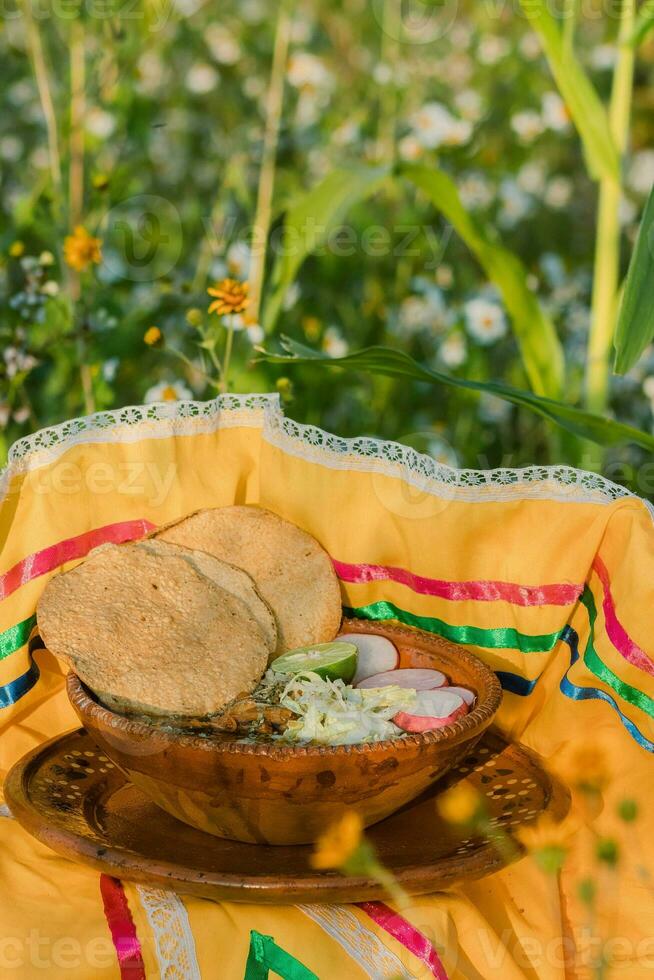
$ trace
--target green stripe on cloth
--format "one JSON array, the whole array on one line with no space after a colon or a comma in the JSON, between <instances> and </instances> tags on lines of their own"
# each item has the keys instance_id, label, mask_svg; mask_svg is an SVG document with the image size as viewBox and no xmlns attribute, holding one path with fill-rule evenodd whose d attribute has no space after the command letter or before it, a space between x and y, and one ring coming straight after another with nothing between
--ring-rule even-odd
<instances>
[{"instance_id":1,"label":"green stripe on cloth","mask_svg":"<svg viewBox=\"0 0 654 980\"><path fill-rule=\"evenodd\" d=\"M550 652L561 638L561 629L552 633L531 635L522 633L510 627L487 629L470 626L456 626L436 618L417 615L402 609L393 603L381 600L364 606L345 608L345 614L357 618L372 620L394 619L404 624L437 634L455 643L477 646L492 649L516 649L523 653Z\"/></svg>"},{"instance_id":2,"label":"green stripe on cloth","mask_svg":"<svg viewBox=\"0 0 654 980\"><path fill-rule=\"evenodd\" d=\"M31 632L36 622L36 616L33 615L9 628L0 634L0 660L4 659L22 647L28 640Z\"/></svg>"},{"instance_id":3,"label":"green stripe on cloth","mask_svg":"<svg viewBox=\"0 0 654 980\"><path fill-rule=\"evenodd\" d=\"M590 625L589 636L584 653L584 662L590 672L609 686L627 702L639 708L650 716L654 718L654 700L643 692L623 681L601 660L594 647L595 624L597 616L597 611L594 596L587 585L581 597L581 601L588 613Z\"/></svg>"}]
</instances>

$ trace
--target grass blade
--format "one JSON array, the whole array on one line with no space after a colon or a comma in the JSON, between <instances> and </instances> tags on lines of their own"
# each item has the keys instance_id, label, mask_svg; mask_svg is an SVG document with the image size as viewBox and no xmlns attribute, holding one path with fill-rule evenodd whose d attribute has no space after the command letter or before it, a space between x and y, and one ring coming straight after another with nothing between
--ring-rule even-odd
<instances>
[{"instance_id":1,"label":"grass blade","mask_svg":"<svg viewBox=\"0 0 654 980\"><path fill-rule=\"evenodd\" d=\"M370 347L339 357L330 357L284 337L283 342L286 354L260 350L261 358L269 363L296 364L312 364L322 368L342 368L393 377L405 377L411 380L456 388L479 393L488 393L529 410L579 437L591 440L603 446L625 443L634 443L652 451L654 447L654 436L628 425L576 408L572 406L497 382L477 382L451 376L424 366L402 351L384 347Z\"/></svg>"},{"instance_id":2,"label":"grass blade","mask_svg":"<svg viewBox=\"0 0 654 980\"><path fill-rule=\"evenodd\" d=\"M502 246L493 234L470 216L463 206L453 181L444 172L413 165L403 165L399 172L425 193L451 224L479 261L488 276L499 288L510 316L525 370L532 388L537 394L556 397L562 393L564 381L564 355L553 324L543 311L536 297L527 285L527 273L519 258Z\"/></svg>"},{"instance_id":3,"label":"grass blade","mask_svg":"<svg viewBox=\"0 0 654 980\"><path fill-rule=\"evenodd\" d=\"M652 284L654 280L654 188L652 188L641 222L635 247L627 272L614 340L616 353L614 369L616 373L623 374L630 370L638 360L643 351L654 338L654 304L652 300Z\"/></svg>"},{"instance_id":4,"label":"grass blade","mask_svg":"<svg viewBox=\"0 0 654 980\"><path fill-rule=\"evenodd\" d=\"M567 105L582 142L589 173L596 179L606 177L619 180L619 160L614 141L611 136L606 111L595 89L576 57L566 48L558 22L551 14L546 0L521 0L525 16L539 36L551 70L561 95Z\"/></svg>"},{"instance_id":5,"label":"grass blade","mask_svg":"<svg viewBox=\"0 0 654 980\"><path fill-rule=\"evenodd\" d=\"M305 259L326 240L331 231L338 226L349 209L357 202L373 194L384 182L392 169L388 166L362 166L335 170L316 186L299 197L287 213L284 224L284 243L273 269L271 280L271 288L265 304L262 324L267 334L274 329L287 290Z\"/></svg>"}]
</instances>

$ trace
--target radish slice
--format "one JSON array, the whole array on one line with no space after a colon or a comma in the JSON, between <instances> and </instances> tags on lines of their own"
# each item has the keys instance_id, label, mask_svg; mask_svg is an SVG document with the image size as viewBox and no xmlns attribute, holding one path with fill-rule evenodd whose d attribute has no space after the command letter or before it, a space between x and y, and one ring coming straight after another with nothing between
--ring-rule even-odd
<instances>
[{"instance_id":1,"label":"radish slice","mask_svg":"<svg viewBox=\"0 0 654 980\"><path fill-rule=\"evenodd\" d=\"M418 691L416 705L408 712L400 712L393 717L392 721L399 727L408 732L421 732L440 728L450 724L467 713L468 709L460 695L450 693L448 689Z\"/></svg>"},{"instance_id":2,"label":"radish slice","mask_svg":"<svg viewBox=\"0 0 654 980\"><path fill-rule=\"evenodd\" d=\"M352 643L357 647L358 655L358 661L356 673L351 683L355 686L361 681L377 673L394 670L399 662L399 654L393 643L385 637L367 633L347 633L339 636L337 640Z\"/></svg>"},{"instance_id":3,"label":"radish slice","mask_svg":"<svg viewBox=\"0 0 654 980\"><path fill-rule=\"evenodd\" d=\"M464 687L456 686L447 686L442 689L450 693L456 694L461 697L467 706L472 706L476 699L474 692Z\"/></svg>"},{"instance_id":4,"label":"radish slice","mask_svg":"<svg viewBox=\"0 0 654 980\"><path fill-rule=\"evenodd\" d=\"M417 690L430 690L444 686L447 680L444 674L438 670L414 668L403 668L369 676L357 685L362 688L374 688L395 685L405 688Z\"/></svg>"}]
</instances>

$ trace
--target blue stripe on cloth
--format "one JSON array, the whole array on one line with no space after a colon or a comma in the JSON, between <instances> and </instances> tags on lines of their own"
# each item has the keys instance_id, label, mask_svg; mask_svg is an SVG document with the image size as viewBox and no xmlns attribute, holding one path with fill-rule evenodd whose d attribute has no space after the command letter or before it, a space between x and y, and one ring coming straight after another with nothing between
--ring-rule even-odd
<instances>
[{"instance_id":1,"label":"blue stripe on cloth","mask_svg":"<svg viewBox=\"0 0 654 980\"><path fill-rule=\"evenodd\" d=\"M0 708L5 708L10 706L15 703L32 689L39 679L40 675L39 668L33 660L27 671L13 681L0 687Z\"/></svg>"}]
</instances>

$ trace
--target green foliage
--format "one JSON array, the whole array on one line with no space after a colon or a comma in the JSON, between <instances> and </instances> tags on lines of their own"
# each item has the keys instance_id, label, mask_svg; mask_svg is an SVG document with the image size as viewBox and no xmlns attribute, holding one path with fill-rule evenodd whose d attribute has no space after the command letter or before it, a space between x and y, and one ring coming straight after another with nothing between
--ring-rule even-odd
<instances>
[{"instance_id":1,"label":"green foliage","mask_svg":"<svg viewBox=\"0 0 654 980\"><path fill-rule=\"evenodd\" d=\"M522 391L497 382L478 382L450 376L420 364L403 352L383 347L371 347L339 357L330 357L283 338L287 354L278 354L268 351L261 352L265 360L274 363L307 363L323 367L344 367L373 374L405 378L415 381L449 386L481 394L486 393L527 409L556 424L576 436L590 440L604 446L630 442L654 451L654 436L629 426L585 411L555 400L541 397L527 391Z\"/></svg>"},{"instance_id":2,"label":"green foliage","mask_svg":"<svg viewBox=\"0 0 654 980\"><path fill-rule=\"evenodd\" d=\"M463 206L453 180L441 171L405 164L399 172L426 194L430 200L452 225L481 264L490 281L498 286L512 321L526 373L534 391L538 394L555 397L561 394L564 381L564 355L552 322L544 313L533 292L527 285L527 272L519 258L504 248L495 235L481 225Z\"/></svg>"},{"instance_id":3,"label":"green foliage","mask_svg":"<svg viewBox=\"0 0 654 980\"><path fill-rule=\"evenodd\" d=\"M615 337L615 371L623 375L634 366L647 346L654 338L654 304L652 300L652 286L654 279L654 188L650 194L641 222L638 236L625 281Z\"/></svg>"},{"instance_id":4,"label":"green foliage","mask_svg":"<svg viewBox=\"0 0 654 980\"><path fill-rule=\"evenodd\" d=\"M538 0L526 17L509 5L459 2L455 20L446 22L450 5L436 4L418 37L406 22L401 44L379 25L379 5L308 1L295 7L274 173L273 224L265 264L262 325L239 322L232 338L231 381L236 390L278 391L294 417L352 436L363 431L402 440L453 465L470 467L560 462L588 466L576 434L591 429L601 444L611 443L606 472L639 491L639 468L651 447L654 353L648 346L624 377L614 378L602 425L578 412L586 371L596 199L570 115L597 173L616 175L606 121L618 18L580 18L563 33ZM43 60L37 86L34 39L22 17L9 18L0 34L3 79L0 150L0 451L30 430L90 411L160 398L212 398L226 350L225 333L208 313L207 287L228 275L247 280L253 252L263 247L252 228L259 192L261 152L278 7L253 0L182 8L150 3L129 12L114 2L104 17L86 7L80 23L63 14L33 19ZM654 173L649 95L654 79L654 45L638 47L634 123L620 187L622 231L611 243L626 261ZM271 340L281 331L326 356L383 347L446 379L412 380L395 370L323 372L298 360L288 378L270 361L253 364L253 345L261 340L262 326ZM79 219L89 233L102 239L102 261L75 274L66 266L63 242ZM71 113L71 62L82 46L86 72L83 113ZM639 298L626 333L631 348L646 336L650 314ZM69 188L72 150L76 155L81 214L74 216ZM166 342L155 350L142 341L151 325L161 329ZM54 145L61 160L61 182L49 156ZM540 53L544 47L563 101Z\"/></svg>"},{"instance_id":5,"label":"green foliage","mask_svg":"<svg viewBox=\"0 0 654 980\"><path fill-rule=\"evenodd\" d=\"M618 154L610 132L608 116L592 84L574 54L565 47L561 30L551 11L547 0L520 0L526 16L540 38L556 83L568 106L576 128L582 140L588 166L594 178L606 177L617 180L619 173Z\"/></svg>"},{"instance_id":6,"label":"green foliage","mask_svg":"<svg viewBox=\"0 0 654 980\"><path fill-rule=\"evenodd\" d=\"M279 254L271 276L271 290L265 305L263 324L267 333L274 329L287 291L294 281L300 267L308 255L313 253L324 244L331 232L338 228L354 204L371 195L382 186L391 171L388 166L365 167L359 166L332 172L320 183L306 192L297 196L286 213L279 248Z\"/></svg>"}]
</instances>

